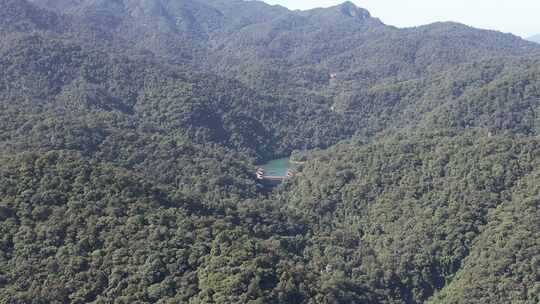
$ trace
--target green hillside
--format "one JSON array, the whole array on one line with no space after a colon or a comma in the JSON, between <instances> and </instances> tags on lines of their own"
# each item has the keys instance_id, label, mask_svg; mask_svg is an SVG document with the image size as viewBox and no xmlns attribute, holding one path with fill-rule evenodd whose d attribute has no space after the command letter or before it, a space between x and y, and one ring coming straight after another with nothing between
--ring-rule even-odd
<instances>
[{"instance_id":1,"label":"green hillside","mask_svg":"<svg viewBox=\"0 0 540 304\"><path fill-rule=\"evenodd\" d=\"M74 303L305 304L448 304L452 303L537 304L540 300L540 235L538 202L540 179L540 46L514 36L449 22L402 29L390 26L350 2L324 9L294 11L256 1L191 0L114 0L0 0L0 304ZM275 188L256 178L255 172L260 163L294 154L296 174Z\"/></svg>"}]
</instances>

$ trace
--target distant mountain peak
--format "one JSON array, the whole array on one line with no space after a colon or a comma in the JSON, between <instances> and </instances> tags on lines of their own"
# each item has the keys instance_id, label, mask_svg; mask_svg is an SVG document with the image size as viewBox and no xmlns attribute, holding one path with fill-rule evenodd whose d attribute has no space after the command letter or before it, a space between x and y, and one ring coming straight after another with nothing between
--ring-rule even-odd
<instances>
[{"instance_id":1,"label":"distant mountain peak","mask_svg":"<svg viewBox=\"0 0 540 304\"><path fill-rule=\"evenodd\" d=\"M347 2L342 3L339 7L342 13L350 17L365 19L370 18L371 16L369 12L365 9L358 7L353 3L349 1L345 1Z\"/></svg>"}]
</instances>

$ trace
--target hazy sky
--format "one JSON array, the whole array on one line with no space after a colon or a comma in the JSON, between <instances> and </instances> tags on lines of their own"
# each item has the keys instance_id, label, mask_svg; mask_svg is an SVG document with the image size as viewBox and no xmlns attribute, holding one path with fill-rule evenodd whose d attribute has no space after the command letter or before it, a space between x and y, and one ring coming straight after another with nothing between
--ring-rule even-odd
<instances>
[{"instance_id":1,"label":"hazy sky","mask_svg":"<svg viewBox=\"0 0 540 304\"><path fill-rule=\"evenodd\" d=\"M358 6L368 9L374 17L380 18L384 23L401 27L421 25L437 21L454 21L480 28L493 29L505 32L510 32L523 37L527 37L536 34L540 34L540 0L351 0ZM263 0L271 4L278 4L293 9L307 9L317 7L327 7L341 3L346 0Z\"/></svg>"}]
</instances>

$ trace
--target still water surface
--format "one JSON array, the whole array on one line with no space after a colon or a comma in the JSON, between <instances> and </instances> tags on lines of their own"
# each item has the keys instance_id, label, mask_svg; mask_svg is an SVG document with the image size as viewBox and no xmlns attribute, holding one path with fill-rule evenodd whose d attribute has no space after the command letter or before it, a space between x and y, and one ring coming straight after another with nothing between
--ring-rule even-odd
<instances>
[{"instance_id":1,"label":"still water surface","mask_svg":"<svg viewBox=\"0 0 540 304\"><path fill-rule=\"evenodd\" d=\"M259 166L265 170L265 175L268 176L286 176L289 169L294 169L297 167L295 164L291 163L289 158L287 157L288 158L284 158L273 160L265 164Z\"/></svg>"}]
</instances>

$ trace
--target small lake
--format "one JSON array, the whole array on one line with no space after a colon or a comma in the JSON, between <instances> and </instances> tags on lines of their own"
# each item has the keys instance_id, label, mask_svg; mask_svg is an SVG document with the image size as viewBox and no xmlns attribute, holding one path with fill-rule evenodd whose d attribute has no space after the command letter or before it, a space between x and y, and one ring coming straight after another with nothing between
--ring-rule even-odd
<instances>
[{"instance_id":1,"label":"small lake","mask_svg":"<svg viewBox=\"0 0 540 304\"><path fill-rule=\"evenodd\" d=\"M263 168L265 171L265 175L270 176L286 176L289 169L294 169L298 166L292 163L291 163L289 158L287 157L288 158L283 158L270 161L267 163L259 165L259 167Z\"/></svg>"}]
</instances>

